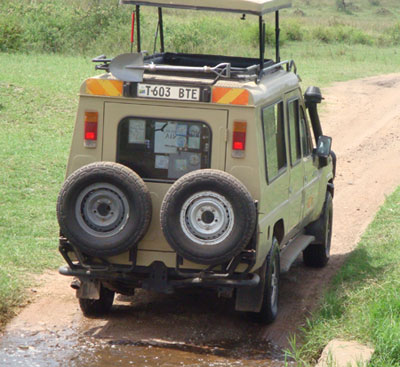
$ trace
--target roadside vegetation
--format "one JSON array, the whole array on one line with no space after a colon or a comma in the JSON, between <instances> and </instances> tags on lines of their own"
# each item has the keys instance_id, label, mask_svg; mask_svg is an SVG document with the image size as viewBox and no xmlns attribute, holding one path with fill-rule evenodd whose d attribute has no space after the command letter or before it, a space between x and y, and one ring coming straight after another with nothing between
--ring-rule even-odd
<instances>
[{"instance_id":1,"label":"roadside vegetation","mask_svg":"<svg viewBox=\"0 0 400 367\"><path fill-rule=\"evenodd\" d=\"M373 345L376 351L371 362L371 367L400 367L400 264L400 188L388 198L376 217L363 236L357 248L348 258L339 273L335 276L331 288L327 293L318 312L307 323L302 336L302 345L293 346L292 354L299 363L300 367L314 366L322 350L331 339L336 338L354 340Z\"/></svg>"},{"instance_id":2,"label":"roadside vegetation","mask_svg":"<svg viewBox=\"0 0 400 367\"><path fill-rule=\"evenodd\" d=\"M11 316L14 309L24 302L27 286L33 284L34 274L40 274L45 268L54 268L63 261L57 251L58 228L55 211L56 197L63 181L77 104L77 93L82 80L95 73L89 58L102 54L113 56L130 50L130 6L118 6L118 0L52 0L2 0L0 6L0 134L0 325ZM333 82L398 71L400 66L400 10L397 0L362 0L341 4L332 0L295 0L293 8L282 12L282 59L295 58L304 86L313 84L323 86ZM238 16L203 13L196 17L189 10L184 18L171 10L165 12L166 48L171 51L219 53L248 56L258 56L258 23L250 16L244 21ZM348 308L335 301L335 295L340 289L347 298L347 288L340 275L333 291L328 295L320 316L311 323L306 334L306 342L298 358L313 359L325 341L321 336L324 323L329 321L337 328L323 336L331 336L339 329L340 317L346 318ZM143 9L141 21L144 27L144 47L152 53L156 23L151 10ZM363 244L352 256L347 266L364 260L367 252L370 266L380 261L381 253ZM376 335L372 335L372 326L356 335L360 340L369 340L378 346L380 308L375 314ZM272 18L267 27L267 54L272 58L274 35ZM373 224L368 233L376 234L381 247L387 239ZM360 277L360 282L350 282L358 295L364 288ZM367 279L372 282L380 280L381 273L375 272L376 278ZM392 202L393 216L400 210ZM371 276L367 269L358 276ZM384 348L381 355L390 356ZM348 327L346 336L350 334L350 322Z\"/></svg>"}]
</instances>

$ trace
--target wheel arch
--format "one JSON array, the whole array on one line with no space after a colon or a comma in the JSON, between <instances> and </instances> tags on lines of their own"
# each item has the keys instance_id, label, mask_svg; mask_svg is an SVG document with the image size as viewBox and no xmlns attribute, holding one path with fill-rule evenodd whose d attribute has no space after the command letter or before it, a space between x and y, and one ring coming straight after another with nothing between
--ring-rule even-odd
<instances>
[{"instance_id":1,"label":"wheel arch","mask_svg":"<svg viewBox=\"0 0 400 367\"><path fill-rule=\"evenodd\" d=\"M285 233L284 221L282 218L275 223L273 230L273 235L278 241L278 243L282 243Z\"/></svg>"}]
</instances>

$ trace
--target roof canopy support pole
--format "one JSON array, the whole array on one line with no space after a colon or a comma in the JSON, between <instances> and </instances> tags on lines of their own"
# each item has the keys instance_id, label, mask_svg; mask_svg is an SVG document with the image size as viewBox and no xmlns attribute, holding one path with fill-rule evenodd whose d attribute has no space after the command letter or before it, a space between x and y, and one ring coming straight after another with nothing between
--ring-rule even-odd
<instances>
[{"instance_id":1,"label":"roof canopy support pole","mask_svg":"<svg viewBox=\"0 0 400 367\"><path fill-rule=\"evenodd\" d=\"M275 14L275 24L276 42L276 61L278 64L281 60L280 55L280 24L279 11L276 11Z\"/></svg>"},{"instance_id":2,"label":"roof canopy support pole","mask_svg":"<svg viewBox=\"0 0 400 367\"><path fill-rule=\"evenodd\" d=\"M259 30L260 50L260 71L261 73L264 68L265 50L265 24L262 16L260 16L259 19Z\"/></svg>"},{"instance_id":3,"label":"roof canopy support pole","mask_svg":"<svg viewBox=\"0 0 400 367\"><path fill-rule=\"evenodd\" d=\"M140 6L138 5L136 5L136 16L137 34L137 52L140 53L141 51L141 39L140 28L141 30L140 23Z\"/></svg>"},{"instance_id":4,"label":"roof canopy support pole","mask_svg":"<svg viewBox=\"0 0 400 367\"><path fill-rule=\"evenodd\" d=\"M162 9L160 6L158 9L159 23L160 35L160 39L161 51L163 54L165 51L164 42L164 38L163 21L163 14Z\"/></svg>"}]
</instances>

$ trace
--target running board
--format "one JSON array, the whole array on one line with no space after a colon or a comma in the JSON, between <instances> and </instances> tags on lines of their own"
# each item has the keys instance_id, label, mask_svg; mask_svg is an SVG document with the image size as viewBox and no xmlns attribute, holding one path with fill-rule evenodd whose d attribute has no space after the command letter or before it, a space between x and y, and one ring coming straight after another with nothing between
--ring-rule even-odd
<instances>
[{"instance_id":1,"label":"running board","mask_svg":"<svg viewBox=\"0 0 400 367\"><path fill-rule=\"evenodd\" d=\"M300 235L293 240L281 251L280 260L280 269L282 274L288 272L291 266L301 252L311 243L315 240L315 236L305 235Z\"/></svg>"}]
</instances>

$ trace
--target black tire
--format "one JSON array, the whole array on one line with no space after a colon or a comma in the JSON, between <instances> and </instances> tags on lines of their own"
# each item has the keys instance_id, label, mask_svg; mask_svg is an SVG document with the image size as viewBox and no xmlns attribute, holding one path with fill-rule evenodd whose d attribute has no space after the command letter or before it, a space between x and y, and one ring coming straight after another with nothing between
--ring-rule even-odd
<instances>
[{"instance_id":1,"label":"black tire","mask_svg":"<svg viewBox=\"0 0 400 367\"><path fill-rule=\"evenodd\" d=\"M82 311L85 316L101 316L107 314L111 310L114 300L115 292L108 289L101 285L100 290L100 300L85 299L79 298L79 304Z\"/></svg>"},{"instance_id":2,"label":"black tire","mask_svg":"<svg viewBox=\"0 0 400 367\"><path fill-rule=\"evenodd\" d=\"M248 191L242 183L231 175L222 171L208 169L191 172L179 179L168 191L163 201L161 209L161 226L166 239L173 249L184 258L199 264L212 265L220 264L231 260L234 256L238 255L249 242L255 230L256 218L256 211L253 199Z\"/></svg>"},{"instance_id":3,"label":"black tire","mask_svg":"<svg viewBox=\"0 0 400 367\"><path fill-rule=\"evenodd\" d=\"M137 244L147 231L151 220L152 208L150 193L143 181L137 174L130 169L120 164L109 162L99 162L82 167L70 175L65 182L59 194L57 205L57 214L61 232L71 243L86 254L100 257L117 255L131 248Z\"/></svg>"},{"instance_id":4,"label":"black tire","mask_svg":"<svg viewBox=\"0 0 400 367\"><path fill-rule=\"evenodd\" d=\"M256 320L261 323L266 324L270 324L276 319L278 312L279 289L280 273L280 255L279 244L276 238L274 236L273 241L271 249L267 257L265 265L266 267L264 291L263 300L260 312L255 313Z\"/></svg>"},{"instance_id":5,"label":"black tire","mask_svg":"<svg viewBox=\"0 0 400 367\"><path fill-rule=\"evenodd\" d=\"M303 260L306 266L319 268L323 267L328 263L330 256L333 216L333 202L331 193L327 192L325 201L322 213L318 220L310 224L307 228L307 234L315 235L316 239L314 243L309 245L303 252Z\"/></svg>"}]
</instances>

